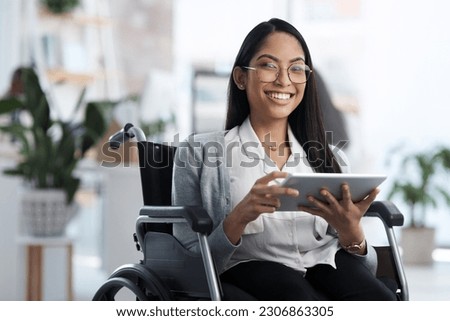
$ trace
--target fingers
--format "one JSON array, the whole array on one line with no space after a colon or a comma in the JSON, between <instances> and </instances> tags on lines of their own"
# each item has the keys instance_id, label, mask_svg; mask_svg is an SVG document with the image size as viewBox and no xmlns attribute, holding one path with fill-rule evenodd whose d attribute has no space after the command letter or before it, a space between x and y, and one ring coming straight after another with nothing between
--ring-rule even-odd
<instances>
[{"instance_id":1,"label":"fingers","mask_svg":"<svg viewBox=\"0 0 450 321\"><path fill-rule=\"evenodd\" d=\"M319 194L324 198L324 202L320 202L320 201L311 197L311 200L315 206L323 205L320 208L328 208L330 207L336 209L343 207L347 208L353 204L350 188L348 184L343 184L341 188L342 198L338 199L331 193L326 189L322 189Z\"/></svg>"},{"instance_id":2,"label":"fingers","mask_svg":"<svg viewBox=\"0 0 450 321\"><path fill-rule=\"evenodd\" d=\"M327 190L326 189L322 189L320 192L320 195L325 199L328 204L336 208L336 207L340 205L338 201L334 196L334 195ZM318 200L317 202L319 202Z\"/></svg>"},{"instance_id":3,"label":"fingers","mask_svg":"<svg viewBox=\"0 0 450 321\"><path fill-rule=\"evenodd\" d=\"M252 189L252 192L262 195L270 195L279 196L283 195L292 196L294 197L299 195L299 191L295 189L291 188L283 187L276 185L264 185L258 184L260 185L254 185Z\"/></svg>"},{"instance_id":4,"label":"fingers","mask_svg":"<svg viewBox=\"0 0 450 321\"><path fill-rule=\"evenodd\" d=\"M286 172L274 171L269 174L257 180L256 181L252 189L257 193L260 194L284 195L293 196L298 196L299 194L298 190L292 188L282 187L277 184L273 184L269 185L269 183L276 179L285 178L289 175Z\"/></svg>"},{"instance_id":5,"label":"fingers","mask_svg":"<svg viewBox=\"0 0 450 321\"><path fill-rule=\"evenodd\" d=\"M316 207L300 206L298 208L299 211L303 211L317 216L324 217L326 216L323 210Z\"/></svg>"},{"instance_id":6,"label":"fingers","mask_svg":"<svg viewBox=\"0 0 450 321\"><path fill-rule=\"evenodd\" d=\"M342 194L342 196L344 204L349 204L349 202L352 202L351 194L349 185L347 184L343 184L341 188Z\"/></svg>"},{"instance_id":7,"label":"fingers","mask_svg":"<svg viewBox=\"0 0 450 321\"><path fill-rule=\"evenodd\" d=\"M324 218L333 214L334 210L332 206L329 203L323 202L319 200L312 196L308 196L307 199L310 202L311 206L300 206L299 205L298 210L307 212L311 214L319 216L324 217ZM330 198L330 197L334 199L335 200L333 196L327 190L325 194L325 191L322 195L322 196ZM332 201L331 199L329 200Z\"/></svg>"},{"instance_id":8,"label":"fingers","mask_svg":"<svg viewBox=\"0 0 450 321\"><path fill-rule=\"evenodd\" d=\"M278 178L284 178L288 176L288 173L275 171L257 180L251 189L248 195L248 201L252 208L251 210L258 213L271 213L277 210L281 206L281 202L279 196L285 195L290 196L298 196L299 192L295 189L291 188L283 187L277 184L268 184Z\"/></svg>"},{"instance_id":9,"label":"fingers","mask_svg":"<svg viewBox=\"0 0 450 321\"><path fill-rule=\"evenodd\" d=\"M258 204L260 205L256 205L254 211L260 213L271 213L275 212L278 208L280 206L272 206L268 204Z\"/></svg>"},{"instance_id":10,"label":"fingers","mask_svg":"<svg viewBox=\"0 0 450 321\"><path fill-rule=\"evenodd\" d=\"M341 188L342 194L342 200L337 200L334 195L329 192L325 189L321 190L321 194L325 199L328 204L335 207L340 206L348 207L353 204L358 204L353 202L351 193L350 188L348 184L343 184ZM379 189L375 189L361 201L357 203L362 204L366 204L370 205L375 199L377 195L380 191Z\"/></svg>"},{"instance_id":11,"label":"fingers","mask_svg":"<svg viewBox=\"0 0 450 321\"><path fill-rule=\"evenodd\" d=\"M279 198L271 195L253 195L252 200L254 203L262 206L274 207L277 208L281 206L281 202Z\"/></svg>"},{"instance_id":12,"label":"fingers","mask_svg":"<svg viewBox=\"0 0 450 321\"><path fill-rule=\"evenodd\" d=\"M299 210L305 211L315 215L320 216L325 218L333 215L340 212L345 208L347 208L351 205L353 205L351 198L350 190L348 185L344 184L342 187L342 200L338 200L334 195L325 188L320 191L320 195L324 198L320 200L312 196L307 197L308 201L311 203L311 207L299 207Z\"/></svg>"},{"instance_id":13,"label":"fingers","mask_svg":"<svg viewBox=\"0 0 450 321\"><path fill-rule=\"evenodd\" d=\"M376 198L380 191L380 189L376 188L363 200L358 203L359 205L363 207L367 207L367 209Z\"/></svg>"},{"instance_id":14,"label":"fingers","mask_svg":"<svg viewBox=\"0 0 450 321\"><path fill-rule=\"evenodd\" d=\"M312 196L308 196L307 199L311 204L312 207L304 206L299 207L299 210L303 210L311 213L317 215L318 211L322 214L318 216L322 216L325 214L331 214L337 210L340 205L337 199L326 189L322 189L319 194L324 198L324 202ZM314 213L310 211L313 209Z\"/></svg>"},{"instance_id":15,"label":"fingers","mask_svg":"<svg viewBox=\"0 0 450 321\"><path fill-rule=\"evenodd\" d=\"M274 171L262 177L257 180L256 180L255 184L266 184L266 185L270 182L275 179L282 178L286 178L289 174L285 172L278 171Z\"/></svg>"}]
</instances>

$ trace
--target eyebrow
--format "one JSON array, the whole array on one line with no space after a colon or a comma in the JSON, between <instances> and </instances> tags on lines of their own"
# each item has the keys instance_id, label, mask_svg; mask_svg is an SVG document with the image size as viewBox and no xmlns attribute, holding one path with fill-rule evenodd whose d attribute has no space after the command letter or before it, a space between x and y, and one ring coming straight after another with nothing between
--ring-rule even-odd
<instances>
[{"instance_id":1,"label":"eyebrow","mask_svg":"<svg viewBox=\"0 0 450 321\"><path fill-rule=\"evenodd\" d=\"M256 59L258 60L264 58L268 58L273 60L277 62L281 61L280 60L280 59L272 55L268 54L262 54ZM288 62L292 63L298 61L302 60L301 61L305 62L305 58L303 57L297 57L292 59Z\"/></svg>"}]
</instances>

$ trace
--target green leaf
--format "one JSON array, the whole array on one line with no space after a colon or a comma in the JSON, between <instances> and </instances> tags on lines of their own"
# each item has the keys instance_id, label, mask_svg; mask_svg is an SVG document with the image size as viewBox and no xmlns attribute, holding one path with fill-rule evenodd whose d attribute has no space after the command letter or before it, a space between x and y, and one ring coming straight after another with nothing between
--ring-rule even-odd
<instances>
[{"instance_id":1,"label":"green leaf","mask_svg":"<svg viewBox=\"0 0 450 321\"><path fill-rule=\"evenodd\" d=\"M82 155L93 146L97 143L107 130L107 115L117 103L109 101L104 101L100 102L91 102L87 104L85 114L83 126L85 130L82 136L81 143L81 149Z\"/></svg>"},{"instance_id":2,"label":"green leaf","mask_svg":"<svg viewBox=\"0 0 450 321\"><path fill-rule=\"evenodd\" d=\"M20 176L23 176L24 174L20 167L18 166L17 168L11 169L6 169L2 172L7 175L18 176L16 175Z\"/></svg>"},{"instance_id":3,"label":"green leaf","mask_svg":"<svg viewBox=\"0 0 450 321\"><path fill-rule=\"evenodd\" d=\"M445 201L448 206L450 206L450 195L448 191L448 189L445 189L441 187L437 187L437 190L438 192L442 197Z\"/></svg>"},{"instance_id":4,"label":"green leaf","mask_svg":"<svg viewBox=\"0 0 450 321\"><path fill-rule=\"evenodd\" d=\"M20 143L22 147L21 150L21 154L25 156L29 154L30 148L30 144L29 139L27 136L27 132L31 131L27 127L17 124L11 124L13 125L1 126L0 127L0 131L2 131L9 134L13 137L17 139Z\"/></svg>"},{"instance_id":5,"label":"green leaf","mask_svg":"<svg viewBox=\"0 0 450 321\"><path fill-rule=\"evenodd\" d=\"M0 114L2 114L11 113L11 112L19 109L24 108L24 104L17 98L13 97L12 98L8 98L0 100Z\"/></svg>"},{"instance_id":6,"label":"green leaf","mask_svg":"<svg viewBox=\"0 0 450 321\"><path fill-rule=\"evenodd\" d=\"M441 147L439 151L436 154L433 159L434 160L441 163L445 170L450 170L450 149L449 149L445 147Z\"/></svg>"},{"instance_id":7,"label":"green leaf","mask_svg":"<svg viewBox=\"0 0 450 321\"><path fill-rule=\"evenodd\" d=\"M22 81L24 82L25 102L25 108L32 114L34 121L34 126L39 126L45 130L47 130L51 125L49 104L46 96L41 87L37 74L33 68L24 68L22 74Z\"/></svg>"},{"instance_id":8,"label":"green leaf","mask_svg":"<svg viewBox=\"0 0 450 321\"><path fill-rule=\"evenodd\" d=\"M51 179L49 174L49 170L53 165L54 159L53 154L51 151L51 138L47 136L43 130L39 128L35 128L34 132L35 134L35 162L33 168L35 171L36 183L38 188L45 188L50 187Z\"/></svg>"}]
</instances>

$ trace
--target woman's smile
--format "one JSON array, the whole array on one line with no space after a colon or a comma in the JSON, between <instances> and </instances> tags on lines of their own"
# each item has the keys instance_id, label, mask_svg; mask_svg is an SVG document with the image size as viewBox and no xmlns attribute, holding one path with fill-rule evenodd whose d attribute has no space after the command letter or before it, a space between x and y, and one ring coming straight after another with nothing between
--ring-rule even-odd
<instances>
[{"instance_id":1,"label":"woman's smile","mask_svg":"<svg viewBox=\"0 0 450 321\"><path fill-rule=\"evenodd\" d=\"M264 93L269 97L269 98L277 100L286 101L291 99L294 95L295 94L279 92L272 91L268 91Z\"/></svg>"}]
</instances>

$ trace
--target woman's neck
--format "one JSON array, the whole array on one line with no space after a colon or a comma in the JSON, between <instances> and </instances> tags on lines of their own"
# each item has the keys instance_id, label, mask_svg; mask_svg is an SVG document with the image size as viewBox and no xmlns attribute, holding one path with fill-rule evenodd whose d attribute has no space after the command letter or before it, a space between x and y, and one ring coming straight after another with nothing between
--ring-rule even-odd
<instances>
[{"instance_id":1,"label":"woman's neck","mask_svg":"<svg viewBox=\"0 0 450 321\"><path fill-rule=\"evenodd\" d=\"M291 153L290 146L288 142L288 124L287 120L274 121L270 121L270 123L266 123L255 121L252 122L252 119L250 119L252 127L259 139L264 149L267 156L275 163L277 167L281 170L285 164Z\"/></svg>"},{"instance_id":2,"label":"woman's neck","mask_svg":"<svg viewBox=\"0 0 450 321\"><path fill-rule=\"evenodd\" d=\"M266 145L270 145L270 146L274 145L278 147L282 144L286 143L287 139L288 125L287 119L279 120L275 121L271 120L270 122L264 122L260 121L250 118L250 121L253 129L258 137L260 141Z\"/></svg>"}]
</instances>

